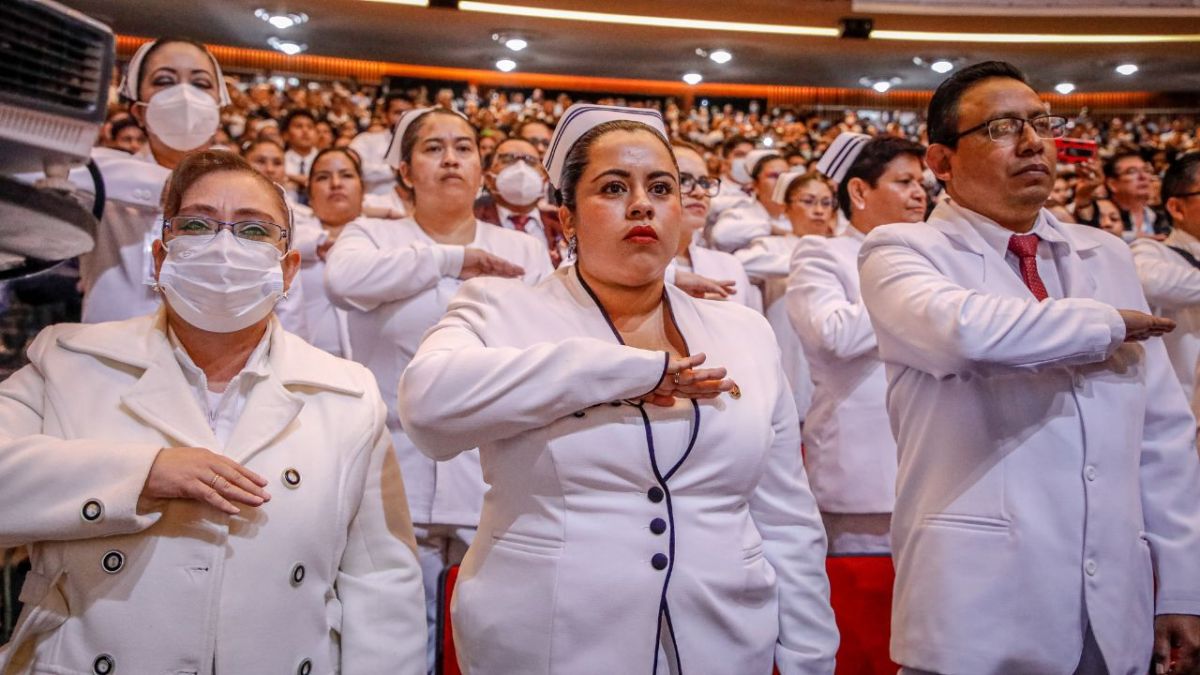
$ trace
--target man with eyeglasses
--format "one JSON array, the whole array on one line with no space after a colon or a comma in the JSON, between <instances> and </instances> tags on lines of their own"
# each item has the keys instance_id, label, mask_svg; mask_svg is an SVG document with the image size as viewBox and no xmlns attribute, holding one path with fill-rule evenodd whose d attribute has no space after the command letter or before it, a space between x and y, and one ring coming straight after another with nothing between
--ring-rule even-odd
<instances>
[{"instance_id":1,"label":"man with eyeglasses","mask_svg":"<svg viewBox=\"0 0 1200 675\"><path fill-rule=\"evenodd\" d=\"M1200 364L1200 151L1180 156L1168 168L1162 184L1162 202L1170 215L1173 225L1171 233L1161 242L1146 238L1137 239L1131 246L1140 281L1148 302L1156 314L1175 320L1179 327L1163 339L1176 374L1192 404L1193 414L1200 413L1200 400L1196 396L1197 368Z\"/></svg>"},{"instance_id":2,"label":"man with eyeglasses","mask_svg":"<svg viewBox=\"0 0 1200 675\"><path fill-rule=\"evenodd\" d=\"M547 176L536 147L525 139L514 137L501 142L489 157L484 167L483 181L487 192L475 202L475 215L479 220L503 227L527 233L546 242L552 263L557 268L567 250L556 208L542 208L541 202L546 195Z\"/></svg>"},{"instance_id":3,"label":"man with eyeglasses","mask_svg":"<svg viewBox=\"0 0 1200 675\"><path fill-rule=\"evenodd\" d=\"M1145 160L1136 148L1123 148L1102 163L1104 182L1112 202L1119 208L1127 239L1134 239L1144 237L1163 239L1170 230L1169 221L1163 213L1150 206L1153 193L1154 168ZM1077 212L1082 222L1098 226L1098 212L1083 205L1077 205Z\"/></svg>"},{"instance_id":4,"label":"man with eyeglasses","mask_svg":"<svg viewBox=\"0 0 1200 675\"><path fill-rule=\"evenodd\" d=\"M1104 231L1056 221L1043 207L1054 183L1054 138L1062 134L1066 120L1052 115L1018 69L1004 62L983 62L957 72L938 87L928 107L930 145L925 160L948 194L924 223L881 226L866 237L859 258L862 293L886 368L888 411L899 459L892 537L896 575L890 655L909 673L990 674L1195 672L1200 642L1200 463L1195 448L1195 423L1159 338L1175 323L1149 314L1127 246Z\"/></svg>"}]
</instances>

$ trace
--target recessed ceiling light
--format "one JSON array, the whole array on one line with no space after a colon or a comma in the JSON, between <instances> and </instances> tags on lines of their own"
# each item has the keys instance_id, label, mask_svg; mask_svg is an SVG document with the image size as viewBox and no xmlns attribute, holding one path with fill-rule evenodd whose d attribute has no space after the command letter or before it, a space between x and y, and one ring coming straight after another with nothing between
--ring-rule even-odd
<instances>
[{"instance_id":1,"label":"recessed ceiling light","mask_svg":"<svg viewBox=\"0 0 1200 675\"><path fill-rule=\"evenodd\" d=\"M709 53L709 58L717 64L724 64L730 61L733 57L729 51L723 49L719 49Z\"/></svg>"},{"instance_id":2,"label":"recessed ceiling light","mask_svg":"<svg viewBox=\"0 0 1200 675\"><path fill-rule=\"evenodd\" d=\"M274 14L264 9L260 8L254 11L255 16L270 24L274 27L281 30L305 23L309 19L306 13L284 13Z\"/></svg>"},{"instance_id":3,"label":"recessed ceiling light","mask_svg":"<svg viewBox=\"0 0 1200 675\"><path fill-rule=\"evenodd\" d=\"M1115 71L1120 74L1127 76L1138 72L1139 68L1136 64L1127 63L1116 66Z\"/></svg>"},{"instance_id":4,"label":"recessed ceiling light","mask_svg":"<svg viewBox=\"0 0 1200 675\"><path fill-rule=\"evenodd\" d=\"M683 75L682 80L689 85L695 85L699 83L703 80L703 77L700 73L690 72Z\"/></svg>"},{"instance_id":5,"label":"recessed ceiling light","mask_svg":"<svg viewBox=\"0 0 1200 675\"><path fill-rule=\"evenodd\" d=\"M1074 84L1069 82L1063 82L1058 84L1054 88L1058 93L1063 95L1067 95L1073 92L1076 88Z\"/></svg>"},{"instance_id":6,"label":"recessed ceiling light","mask_svg":"<svg viewBox=\"0 0 1200 675\"><path fill-rule=\"evenodd\" d=\"M871 85L872 89L879 93L885 93L890 89L892 85L889 81L878 81Z\"/></svg>"},{"instance_id":7,"label":"recessed ceiling light","mask_svg":"<svg viewBox=\"0 0 1200 675\"><path fill-rule=\"evenodd\" d=\"M513 70L517 67L517 62L507 58L498 60L495 64L497 69L503 72L509 72Z\"/></svg>"},{"instance_id":8,"label":"recessed ceiling light","mask_svg":"<svg viewBox=\"0 0 1200 675\"><path fill-rule=\"evenodd\" d=\"M504 43L505 47L513 51L517 51L518 52L524 49L528 46L528 42L522 38L515 37L507 39Z\"/></svg>"},{"instance_id":9,"label":"recessed ceiling light","mask_svg":"<svg viewBox=\"0 0 1200 675\"><path fill-rule=\"evenodd\" d=\"M930 69L937 73L942 74L949 72L954 68L954 64L950 60L941 59L930 64Z\"/></svg>"},{"instance_id":10,"label":"recessed ceiling light","mask_svg":"<svg viewBox=\"0 0 1200 675\"><path fill-rule=\"evenodd\" d=\"M275 37L272 37L267 40L269 46L289 56L298 54L307 50L307 45L286 40L281 40Z\"/></svg>"}]
</instances>

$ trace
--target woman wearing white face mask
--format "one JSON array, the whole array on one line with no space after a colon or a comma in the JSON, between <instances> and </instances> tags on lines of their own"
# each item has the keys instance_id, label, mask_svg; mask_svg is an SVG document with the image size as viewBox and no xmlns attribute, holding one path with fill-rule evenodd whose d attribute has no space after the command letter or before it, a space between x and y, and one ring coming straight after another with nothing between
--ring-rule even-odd
<instances>
[{"instance_id":1,"label":"woman wearing white face mask","mask_svg":"<svg viewBox=\"0 0 1200 675\"><path fill-rule=\"evenodd\" d=\"M24 588L25 613L9 645L0 652L0 673L60 673L420 673L424 671L422 587L400 480L374 379L365 369L325 354L283 330L271 310L296 274L299 256L288 245L292 232L282 195L243 160L227 152L205 151L184 158L169 179L164 199L163 241L153 246L158 285L166 300L159 312L125 321L48 327L29 348L30 364L0 386L0 547L30 546L32 570Z\"/></svg>"},{"instance_id":2,"label":"woman wearing white face mask","mask_svg":"<svg viewBox=\"0 0 1200 675\"><path fill-rule=\"evenodd\" d=\"M524 232L545 241L553 264L557 268L567 250L556 209L542 207L541 202L546 196L546 174L535 146L522 138L511 138L500 143L488 158L483 178L487 193L475 202L475 214L478 219L499 226Z\"/></svg>"},{"instance_id":3,"label":"woman wearing white face mask","mask_svg":"<svg viewBox=\"0 0 1200 675\"><path fill-rule=\"evenodd\" d=\"M408 111L399 121L387 156L415 197L413 216L397 222L364 219L348 224L327 256L325 288L332 303L346 310L353 357L374 372L388 407L388 422L407 486L425 580L430 624L436 615L436 583L444 566L459 561L475 533L484 487L477 453L466 452L450 461L437 463L418 452L400 425L395 406L397 384L426 331L440 319L464 279L484 275L514 277L533 283L552 272L545 245L530 236L477 221L472 206L480 186L481 170L475 131L463 116L437 107ZM431 668L435 635L431 635L429 655Z\"/></svg>"},{"instance_id":4,"label":"woman wearing white face mask","mask_svg":"<svg viewBox=\"0 0 1200 675\"><path fill-rule=\"evenodd\" d=\"M146 43L135 53L119 91L123 99L131 103L130 112L146 129L148 141L136 155L100 148L92 152L104 181L107 198L93 251L81 257L81 281L85 292L82 320L88 323L129 318L153 312L160 302L151 287L153 283L151 247L157 238L161 211L159 202L167 176L188 152L206 149L210 144L219 124L220 108L230 102L219 65L203 45L189 40L172 38ZM280 318L286 328L303 336L308 334L300 312L281 309ZM73 171L70 179L85 191L95 190L87 171Z\"/></svg>"}]
</instances>

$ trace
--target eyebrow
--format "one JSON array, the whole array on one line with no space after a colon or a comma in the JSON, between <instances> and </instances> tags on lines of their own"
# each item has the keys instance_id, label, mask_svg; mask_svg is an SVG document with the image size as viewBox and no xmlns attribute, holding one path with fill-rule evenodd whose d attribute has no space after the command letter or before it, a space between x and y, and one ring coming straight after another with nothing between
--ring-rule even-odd
<instances>
[{"instance_id":1,"label":"eyebrow","mask_svg":"<svg viewBox=\"0 0 1200 675\"><path fill-rule=\"evenodd\" d=\"M163 72L178 76L179 71L173 67L165 66L161 66L150 73L153 76ZM213 78L213 75L203 68L189 70L191 75L202 74Z\"/></svg>"},{"instance_id":2,"label":"eyebrow","mask_svg":"<svg viewBox=\"0 0 1200 675\"><path fill-rule=\"evenodd\" d=\"M257 209L249 208L241 208L234 211L235 222L248 219L263 220L274 223L277 219L269 213ZM213 216L217 213L217 208L202 203L182 205L179 210L181 213L185 211L192 212L198 212L202 215Z\"/></svg>"},{"instance_id":3,"label":"eyebrow","mask_svg":"<svg viewBox=\"0 0 1200 675\"><path fill-rule=\"evenodd\" d=\"M1037 117L1044 116L1049 114L1044 108L1034 109L1024 111L1006 110L990 115L987 119L994 119L1004 117L1012 117L1026 119L1031 119Z\"/></svg>"}]
</instances>

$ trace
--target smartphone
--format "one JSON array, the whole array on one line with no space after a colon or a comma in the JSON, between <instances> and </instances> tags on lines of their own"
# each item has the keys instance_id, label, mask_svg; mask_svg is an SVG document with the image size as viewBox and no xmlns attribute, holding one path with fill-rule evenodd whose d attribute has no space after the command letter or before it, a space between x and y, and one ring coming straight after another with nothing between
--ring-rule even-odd
<instances>
[{"instance_id":1,"label":"smartphone","mask_svg":"<svg viewBox=\"0 0 1200 675\"><path fill-rule=\"evenodd\" d=\"M1056 138L1055 143L1057 151L1057 162L1062 163L1078 164L1091 161L1097 155L1097 142L1093 140L1066 138Z\"/></svg>"}]
</instances>

